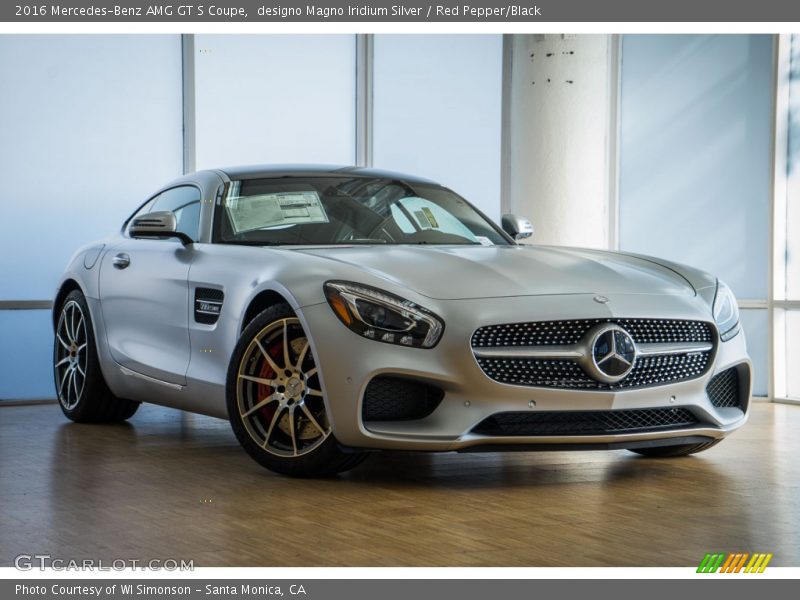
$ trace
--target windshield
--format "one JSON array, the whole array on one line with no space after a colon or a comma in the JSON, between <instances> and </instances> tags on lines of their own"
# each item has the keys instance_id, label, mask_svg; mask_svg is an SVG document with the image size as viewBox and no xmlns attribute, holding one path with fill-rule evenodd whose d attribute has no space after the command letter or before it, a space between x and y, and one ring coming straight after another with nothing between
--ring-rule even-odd
<instances>
[{"instance_id":1,"label":"windshield","mask_svg":"<svg viewBox=\"0 0 800 600\"><path fill-rule=\"evenodd\" d=\"M435 185L419 184L379 178L332 176L328 177L301 177L239 180L231 182L216 219L216 239L222 242L263 245L406 244L471 245L505 245L509 242L492 224L455 193Z\"/></svg>"}]
</instances>

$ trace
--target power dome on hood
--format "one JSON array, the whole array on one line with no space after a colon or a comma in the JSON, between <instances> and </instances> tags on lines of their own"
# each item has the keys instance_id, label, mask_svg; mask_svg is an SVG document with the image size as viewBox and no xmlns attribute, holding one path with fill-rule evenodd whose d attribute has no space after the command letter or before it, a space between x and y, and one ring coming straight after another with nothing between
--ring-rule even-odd
<instances>
[{"instance_id":1,"label":"power dome on hood","mask_svg":"<svg viewBox=\"0 0 800 600\"><path fill-rule=\"evenodd\" d=\"M442 300L585 293L671 295L694 296L696 291L685 279L673 270L644 259L609 252L538 246L382 246L376 245L315 248L303 248L295 251L355 267L431 298Z\"/></svg>"}]
</instances>

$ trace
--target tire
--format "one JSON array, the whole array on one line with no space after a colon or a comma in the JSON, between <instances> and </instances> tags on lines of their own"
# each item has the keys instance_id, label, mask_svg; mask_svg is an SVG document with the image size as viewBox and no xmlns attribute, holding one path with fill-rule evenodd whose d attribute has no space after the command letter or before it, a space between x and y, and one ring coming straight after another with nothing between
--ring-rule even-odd
<instances>
[{"instance_id":1,"label":"tire","mask_svg":"<svg viewBox=\"0 0 800 600\"><path fill-rule=\"evenodd\" d=\"M717 439L712 441L703 443L666 446L646 448L632 449L631 451L640 455L653 458L665 458L686 456L707 450L721 442L723 439Z\"/></svg>"},{"instance_id":2,"label":"tire","mask_svg":"<svg viewBox=\"0 0 800 600\"><path fill-rule=\"evenodd\" d=\"M226 399L232 429L243 448L260 465L279 474L297 477L315 477L331 475L353 469L366 459L368 453L346 450L339 445L332 432L313 354L302 326L289 305L277 304L263 311L248 324L235 347L227 372Z\"/></svg>"},{"instance_id":3,"label":"tire","mask_svg":"<svg viewBox=\"0 0 800 600\"><path fill-rule=\"evenodd\" d=\"M82 293L76 289L68 294L60 308L55 332L53 358L55 385L60 407L67 418L80 423L110 423L123 421L133 416L141 403L115 397L108 387L102 374L98 358L94 332L88 306Z\"/></svg>"}]
</instances>

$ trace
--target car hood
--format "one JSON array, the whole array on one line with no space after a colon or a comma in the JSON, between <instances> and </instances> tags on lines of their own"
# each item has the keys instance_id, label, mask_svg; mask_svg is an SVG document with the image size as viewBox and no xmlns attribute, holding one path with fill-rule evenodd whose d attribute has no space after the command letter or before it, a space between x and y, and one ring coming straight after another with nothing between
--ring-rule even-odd
<instances>
[{"instance_id":1,"label":"car hood","mask_svg":"<svg viewBox=\"0 0 800 600\"><path fill-rule=\"evenodd\" d=\"M441 300L564 294L620 294L695 295L695 290L686 279L675 271L646 258L596 250L540 246L420 246L353 246L297 249L293 251L356 268L428 297ZM331 279L337 279L336 269L331 268Z\"/></svg>"}]
</instances>

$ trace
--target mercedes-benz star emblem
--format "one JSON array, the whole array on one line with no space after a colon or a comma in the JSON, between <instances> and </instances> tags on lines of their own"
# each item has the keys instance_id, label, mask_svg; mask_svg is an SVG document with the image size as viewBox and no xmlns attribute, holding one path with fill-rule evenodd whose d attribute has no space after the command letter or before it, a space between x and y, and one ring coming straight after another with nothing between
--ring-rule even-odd
<instances>
[{"instance_id":1,"label":"mercedes-benz star emblem","mask_svg":"<svg viewBox=\"0 0 800 600\"><path fill-rule=\"evenodd\" d=\"M635 342L628 332L616 324L606 323L598 326L589 331L587 335L588 356L584 362L584 367L590 376L598 381L606 383L617 383L626 377L634 367L637 353Z\"/></svg>"}]
</instances>

